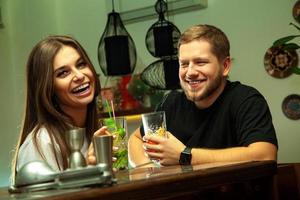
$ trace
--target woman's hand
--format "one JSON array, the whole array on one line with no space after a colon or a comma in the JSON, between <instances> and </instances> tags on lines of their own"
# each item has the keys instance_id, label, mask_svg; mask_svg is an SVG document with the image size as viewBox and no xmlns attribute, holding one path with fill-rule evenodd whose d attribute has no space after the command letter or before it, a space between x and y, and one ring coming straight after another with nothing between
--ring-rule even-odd
<instances>
[{"instance_id":1,"label":"woman's hand","mask_svg":"<svg viewBox=\"0 0 300 200\"><path fill-rule=\"evenodd\" d=\"M88 154L86 160L88 165L95 165L96 163L96 158L94 149L93 144L93 142L91 142L90 146L89 144ZM93 135L93 137L97 136L106 135L111 135L111 133L109 133L106 126L104 126L102 127L96 131Z\"/></svg>"}]
</instances>

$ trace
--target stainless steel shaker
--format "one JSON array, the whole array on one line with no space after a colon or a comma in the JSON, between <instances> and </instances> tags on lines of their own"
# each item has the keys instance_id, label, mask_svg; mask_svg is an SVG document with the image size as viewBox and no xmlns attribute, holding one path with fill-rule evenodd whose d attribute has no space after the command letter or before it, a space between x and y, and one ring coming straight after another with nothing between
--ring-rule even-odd
<instances>
[{"instance_id":1,"label":"stainless steel shaker","mask_svg":"<svg viewBox=\"0 0 300 200\"><path fill-rule=\"evenodd\" d=\"M97 164L101 163L105 163L111 170L112 168L112 158L113 154L112 153L113 141L113 137L110 135L103 135L99 136L94 136L93 139L93 143L96 159Z\"/></svg>"},{"instance_id":2,"label":"stainless steel shaker","mask_svg":"<svg viewBox=\"0 0 300 200\"><path fill-rule=\"evenodd\" d=\"M74 169L76 168L83 167L87 166L86 161L82 153L81 154L81 149L84 143L85 129L86 128L75 128L68 130L65 134L66 138L66 142L71 151L68 162L68 168Z\"/></svg>"}]
</instances>

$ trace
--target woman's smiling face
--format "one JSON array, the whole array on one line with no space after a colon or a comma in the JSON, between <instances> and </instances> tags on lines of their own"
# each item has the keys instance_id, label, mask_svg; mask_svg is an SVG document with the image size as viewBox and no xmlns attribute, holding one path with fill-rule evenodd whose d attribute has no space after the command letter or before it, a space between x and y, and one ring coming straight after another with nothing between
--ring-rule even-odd
<instances>
[{"instance_id":1,"label":"woman's smiling face","mask_svg":"<svg viewBox=\"0 0 300 200\"><path fill-rule=\"evenodd\" d=\"M95 90L95 78L90 68L87 63L80 55L77 50L70 46L63 46L56 55L54 59L53 66L54 75L53 79L54 85L54 92L57 99L59 105L61 109L65 111L75 109L86 108L89 103L93 101Z\"/></svg>"}]
</instances>

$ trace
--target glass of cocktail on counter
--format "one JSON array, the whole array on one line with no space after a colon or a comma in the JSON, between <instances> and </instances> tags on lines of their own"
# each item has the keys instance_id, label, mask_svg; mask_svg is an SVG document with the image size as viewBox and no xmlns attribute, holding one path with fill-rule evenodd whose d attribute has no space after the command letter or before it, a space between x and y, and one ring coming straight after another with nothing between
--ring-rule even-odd
<instances>
[{"instance_id":1,"label":"glass of cocktail on counter","mask_svg":"<svg viewBox=\"0 0 300 200\"><path fill-rule=\"evenodd\" d=\"M113 145L113 146L119 148L115 151L114 151L113 155L116 159L116 160L113 164L113 168L117 170L128 169L128 148L127 141L128 143L127 126L127 121L125 117L114 117L116 118L110 117L112 118L105 118L100 120L100 124L103 126L107 126L108 127L108 131L114 136Z\"/></svg>"},{"instance_id":2,"label":"glass of cocktail on counter","mask_svg":"<svg viewBox=\"0 0 300 200\"><path fill-rule=\"evenodd\" d=\"M157 111L159 112L155 112L142 114L142 122L145 135L155 135L157 136L166 138L167 137L166 126L166 121L165 112L163 111ZM159 164L159 161L155 159L153 159L151 160L158 164ZM149 141L147 142L151 144L151 141Z\"/></svg>"}]
</instances>

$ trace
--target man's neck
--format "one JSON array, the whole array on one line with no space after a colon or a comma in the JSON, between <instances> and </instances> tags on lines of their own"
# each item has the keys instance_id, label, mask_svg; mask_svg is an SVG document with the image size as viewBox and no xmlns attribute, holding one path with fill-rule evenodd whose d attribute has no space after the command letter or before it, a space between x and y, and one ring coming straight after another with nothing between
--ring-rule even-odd
<instances>
[{"instance_id":1,"label":"man's neck","mask_svg":"<svg viewBox=\"0 0 300 200\"><path fill-rule=\"evenodd\" d=\"M226 85L227 81L228 80L224 79L221 84L218 88L218 89L214 91L211 95L204 99L199 101L196 101L194 102L197 108L198 107L200 109L205 109L211 106L217 99L222 93L223 92Z\"/></svg>"}]
</instances>

